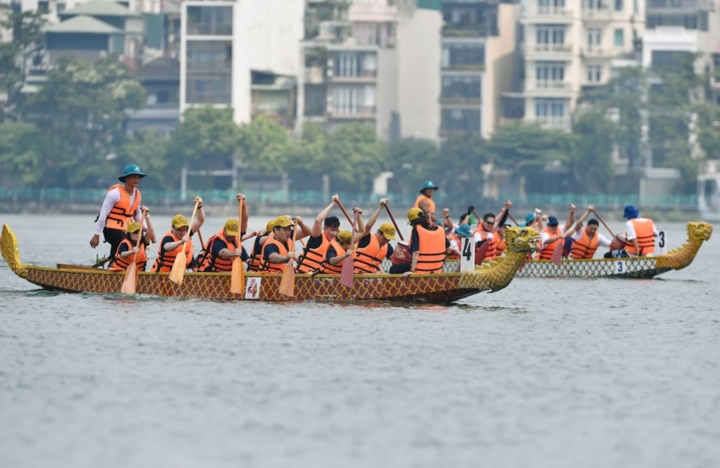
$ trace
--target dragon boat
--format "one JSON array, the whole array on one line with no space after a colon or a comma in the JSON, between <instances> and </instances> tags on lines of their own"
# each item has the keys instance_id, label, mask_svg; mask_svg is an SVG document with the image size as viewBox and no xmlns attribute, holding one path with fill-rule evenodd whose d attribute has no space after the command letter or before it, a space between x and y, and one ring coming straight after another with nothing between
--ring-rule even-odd
<instances>
[{"instance_id":1,"label":"dragon boat","mask_svg":"<svg viewBox=\"0 0 720 468\"><path fill-rule=\"evenodd\" d=\"M537 260L527 261L517 273L517 277L530 277L551 278L555 277L570 278L615 278L648 279L672 270L679 270L685 268L691 264L703 243L710 239L713 229L712 225L706 222L688 222L687 227L687 241L679 247L660 255L648 257L614 258L581 259L577 260L569 259L563 259L558 266L549 260Z\"/></svg>"},{"instance_id":2,"label":"dragon boat","mask_svg":"<svg viewBox=\"0 0 720 468\"><path fill-rule=\"evenodd\" d=\"M180 285L171 282L168 273L141 272L137 277L136 293L142 295L219 300L291 301L379 301L420 302L440 304L448 304L485 291L495 292L507 287L511 282L526 255L537 250L539 243L539 234L531 228L509 228L505 234L507 249L506 254L501 260L483 265L473 271L451 272L429 275L413 275L409 276L382 274L354 275L352 288L342 285L340 281L340 275L308 274L297 274L295 279L294 296L290 297L280 293L281 275L246 273L245 278L245 294L234 294L230 292L231 273L214 273L186 272ZM9 226L5 223L0 238L0 249L5 260L16 275L47 290L70 292L109 294L120 293L125 273L88 267L71 265L45 267L21 263L17 238Z\"/></svg>"},{"instance_id":3,"label":"dragon boat","mask_svg":"<svg viewBox=\"0 0 720 468\"><path fill-rule=\"evenodd\" d=\"M574 260L570 259L563 259L558 265L549 260L529 260L519 267L516 277L523 278L614 278L649 279L669 271L683 269L691 264L703 243L710 239L713 229L712 225L706 222L688 222L687 227L687 240L683 245L664 254L650 257L615 258L601 258ZM459 271L459 261L448 262L444 266L444 271ZM487 261L477 268L484 268L493 261Z\"/></svg>"}]
</instances>

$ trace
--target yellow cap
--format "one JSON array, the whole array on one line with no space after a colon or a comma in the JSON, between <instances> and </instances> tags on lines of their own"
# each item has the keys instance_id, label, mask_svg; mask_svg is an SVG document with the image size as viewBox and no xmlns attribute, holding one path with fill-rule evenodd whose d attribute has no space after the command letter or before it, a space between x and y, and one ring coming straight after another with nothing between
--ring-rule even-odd
<instances>
[{"instance_id":1,"label":"yellow cap","mask_svg":"<svg viewBox=\"0 0 720 468\"><path fill-rule=\"evenodd\" d=\"M423 212L420 208L414 207L408 211L407 216L409 222L411 223L419 218L424 217L424 213Z\"/></svg>"},{"instance_id":2,"label":"yellow cap","mask_svg":"<svg viewBox=\"0 0 720 468\"><path fill-rule=\"evenodd\" d=\"M273 227L288 227L292 225L292 221L291 217L287 215L284 215L277 218L273 221Z\"/></svg>"},{"instance_id":3,"label":"yellow cap","mask_svg":"<svg viewBox=\"0 0 720 468\"><path fill-rule=\"evenodd\" d=\"M266 235L271 232L274 226L275 220L276 219L273 219L268 222L266 226L266 230L262 233L262 235Z\"/></svg>"},{"instance_id":4,"label":"yellow cap","mask_svg":"<svg viewBox=\"0 0 720 468\"><path fill-rule=\"evenodd\" d=\"M188 226L188 221L187 219L184 215L180 214L176 214L172 219L172 226L175 228L179 228Z\"/></svg>"},{"instance_id":5,"label":"yellow cap","mask_svg":"<svg viewBox=\"0 0 720 468\"><path fill-rule=\"evenodd\" d=\"M338 242L344 246L348 246L351 242L352 234L350 231L346 230L339 230L336 237L338 241Z\"/></svg>"},{"instance_id":6,"label":"yellow cap","mask_svg":"<svg viewBox=\"0 0 720 468\"><path fill-rule=\"evenodd\" d=\"M239 232L238 224L238 220L234 218L231 218L226 221L224 228L227 235L232 236L237 236Z\"/></svg>"},{"instance_id":7,"label":"yellow cap","mask_svg":"<svg viewBox=\"0 0 720 468\"><path fill-rule=\"evenodd\" d=\"M133 233L138 231L141 227L139 222L135 221L131 221L128 225L126 229L128 233Z\"/></svg>"},{"instance_id":8,"label":"yellow cap","mask_svg":"<svg viewBox=\"0 0 720 468\"><path fill-rule=\"evenodd\" d=\"M383 233L384 237L388 240L395 240L396 238L396 230L393 224L391 223L384 223L379 226L379 230Z\"/></svg>"}]
</instances>

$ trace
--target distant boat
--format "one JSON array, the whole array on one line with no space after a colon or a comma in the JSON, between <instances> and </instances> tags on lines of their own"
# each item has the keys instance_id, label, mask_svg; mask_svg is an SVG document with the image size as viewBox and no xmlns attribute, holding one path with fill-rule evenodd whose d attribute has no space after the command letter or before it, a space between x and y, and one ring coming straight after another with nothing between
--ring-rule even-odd
<instances>
[{"instance_id":1,"label":"distant boat","mask_svg":"<svg viewBox=\"0 0 720 468\"><path fill-rule=\"evenodd\" d=\"M704 220L710 222L720 222L720 160L705 160L701 166L698 176L698 191L697 195L698 211Z\"/></svg>"}]
</instances>

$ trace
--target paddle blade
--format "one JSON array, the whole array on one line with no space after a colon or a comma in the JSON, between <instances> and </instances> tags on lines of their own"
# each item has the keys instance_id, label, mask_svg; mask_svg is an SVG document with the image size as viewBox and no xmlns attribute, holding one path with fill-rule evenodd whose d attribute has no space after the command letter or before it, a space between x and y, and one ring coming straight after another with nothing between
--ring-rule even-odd
<instances>
[{"instance_id":1,"label":"paddle blade","mask_svg":"<svg viewBox=\"0 0 720 468\"><path fill-rule=\"evenodd\" d=\"M562 257L564 245L564 242L558 241L556 241L556 245L551 258L552 263L556 265L560 265Z\"/></svg>"},{"instance_id":2,"label":"paddle blade","mask_svg":"<svg viewBox=\"0 0 720 468\"><path fill-rule=\"evenodd\" d=\"M354 272L354 261L352 257L349 257L344 260L342 267L340 278L340 283L346 287L353 288Z\"/></svg>"},{"instance_id":3,"label":"paddle blade","mask_svg":"<svg viewBox=\"0 0 720 468\"><path fill-rule=\"evenodd\" d=\"M283 273L280 284L279 291L280 294L290 297L294 297L295 273L291 263L288 263Z\"/></svg>"},{"instance_id":4,"label":"paddle blade","mask_svg":"<svg viewBox=\"0 0 720 468\"><path fill-rule=\"evenodd\" d=\"M244 265L242 261L238 256L233 261L231 275L231 282L230 289L231 293L236 294L244 294L245 285L244 274Z\"/></svg>"},{"instance_id":5,"label":"paddle blade","mask_svg":"<svg viewBox=\"0 0 720 468\"><path fill-rule=\"evenodd\" d=\"M182 284L183 279L186 268L186 255L184 251L181 251L176 257L173 266L169 275L169 280L179 285Z\"/></svg>"},{"instance_id":6,"label":"paddle blade","mask_svg":"<svg viewBox=\"0 0 720 468\"><path fill-rule=\"evenodd\" d=\"M135 294L136 289L137 273L137 267L135 262L134 262L126 269L124 278L121 289L121 294Z\"/></svg>"}]
</instances>

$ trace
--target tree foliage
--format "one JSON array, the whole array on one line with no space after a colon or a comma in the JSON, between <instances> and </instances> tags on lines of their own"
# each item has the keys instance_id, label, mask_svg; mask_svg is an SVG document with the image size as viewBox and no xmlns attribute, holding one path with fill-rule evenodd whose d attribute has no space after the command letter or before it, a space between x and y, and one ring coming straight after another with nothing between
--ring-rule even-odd
<instances>
[{"instance_id":1,"label":"tree foliage","mask_svg":"<svg viewBox=\"0 0 720 468\"><path fill-rule=\"evenodd\" d=\"M371 191L373 181L383 169L384 157L384 145L377 137L375 130L371 125L353 124L342 125L326 138L325 163L325 172L331 177L331 190L354 190L362 192Z\"/></svg>"},{"instance_id":2,"label":"tree foliage","mask_svg":"<svg viewBox=\"0 0 720 468\"><path fill-rule=\"evenodd\" d=\"M183 116L183 120L173 133L168 144L168 157L176 164L180 167L186 167L192 169L226 169L231 167L239 144L241 134L240 129L233 120L233 112L231 108L218 109L209 105L196 108L191 108L186 110Z\"/></svg>"},{"instance_id":3,"label":"tree foliage","mask_svg":"<svg viewBox=\"0 0 720 468\"><path fill-rule=\"evenodd\" d=\"M290 141L288 134L278 123L265 116L259 116L250 123L241 127L238 150L242 161L253 169L262 173L278 173L286 171L286 165Z\"/></svg>"},{"instance_id":4,"label":"tree foliage","mask_svg":"<svg viewBox=\"0 0 720 468\"><path fill-rule=\"evenodd\" d=\"M570 162L576 183L587 193L611 193L613 186L613 179L614 171L612 163L614 125L607 118L603 113L594 110L580 115L573 127L574 134L577 136L575 152Z\"/></svg>"},{"instance_id":5,"label":"tree foliage","mask_svg":"<svg viewBox=\"0 0 720 468\"><path fill-rule=\"evenodd\" d=\"M395 190L405 194L416 194L423 181L435 177L433 170L437 165L440 154L436 143L427 140L409 139L404 139L388 147L386 159L385 168L394 174L393 183Z\"/></svg>"},{"instance_id":6,"label":"tree foliage","mask_svg":"<svg viewBox=\"0 0 720 468\"><path fill-rule=\"evenodd\" d=\"M19 184L32 186L40 183L44 173L44 163L43 156L44 148L42 132L32 123L22 122L7 122L0 125L0 173L4 175L3 185L8 186Z\"/></svg>"},{"instance_id":7,"label":"tree foliage","mask_svg":"<svg viewBox=\"0 0 720 468\"><path fill-rule=\"evenodd\" d=\"M48 186L92 186L94 181L105 176L111 166L108 159L123 142L125 122L128 118L125 110L143 107L145 96L144 90L128 68L113 58L105 58L93 63L67 57L61 59L55 69L50 72L47 83L29 100L28 109L37 125L42 131L50 149L45 155L45 162L49 169L44 181Z\"/></svg>"}]
</instances>

